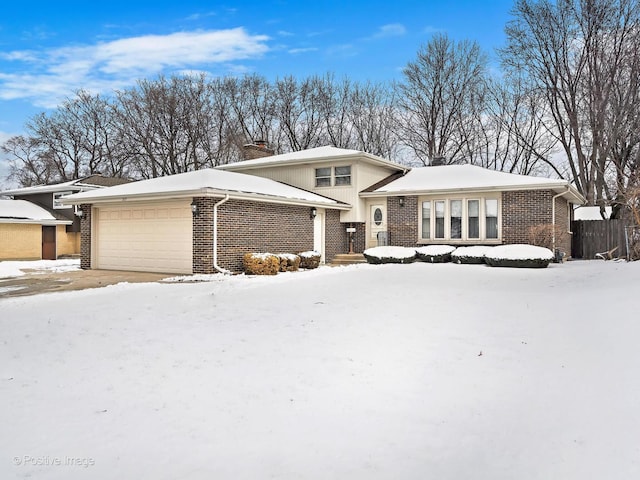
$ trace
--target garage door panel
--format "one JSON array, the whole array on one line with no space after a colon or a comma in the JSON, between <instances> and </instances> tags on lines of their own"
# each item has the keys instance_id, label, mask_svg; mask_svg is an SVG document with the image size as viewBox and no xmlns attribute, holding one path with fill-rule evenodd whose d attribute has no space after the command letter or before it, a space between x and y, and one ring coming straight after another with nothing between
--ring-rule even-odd
<instances>
[{"instance_id":1,"label":"garage door panel","mask_svg":"<svg viewBox=\"0 0 640 480\"><path fill-rule=\"evenodd\" d=\"M108 269L175 273L192 273L192 216L189 201L179 202L139 204L134 207L109 206L99 207L97 212L96 245L96 254L97 268Z\"/></svg>"}]
</instances>

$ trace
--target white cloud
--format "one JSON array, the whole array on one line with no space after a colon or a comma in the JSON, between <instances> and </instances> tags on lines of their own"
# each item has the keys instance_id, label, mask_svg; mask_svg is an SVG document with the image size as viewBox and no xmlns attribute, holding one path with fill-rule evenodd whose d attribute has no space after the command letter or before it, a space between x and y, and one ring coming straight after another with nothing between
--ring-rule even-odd
<instances>
[{"instance_id":1,"label":"white cloud","mask_svg":"<svg viewBox=\"0 0 640 480\"><path fill-rule=\"evenodd\" d=\"M378 30L373 36L373 38L385 38L398 36L402 36L406 34L406 29L403 24L396 23L392 23L394 24L389 24L381 26Z\"/></svg>"},{"instance_id":2,"label":"white cloud","mask_svg":"<svg viewBox=\"0 0 640 480\"><path fill-rule=\"evenodd\" d=\"M318 48L314 47L308 47L304 48L293 48L288 50L288 53L293 54L300 54L310 52L318 51Z\"/></svg>"},{"instance_id":3,"label":"white cloud","mask_svg":"<svg viewBox=\"0 0 640 480\"><path fill-rule=\"evenodd\" d=\"M267 35L250 35L242 28L224 30L181 32L165 35L150 35L120 39L91 45L66 47L37 52L8 52L2 59L25 64L24 68L16 73L0 73L0 98L5 99L27 98L38 106L49 107L57 105L62 98L81 88L95 92L105 92L130 86L138 79L164 73L189 69L206 70L212 64L232 65L236 61L259 57L268 51Z\"/></svg>"}]
</instances>

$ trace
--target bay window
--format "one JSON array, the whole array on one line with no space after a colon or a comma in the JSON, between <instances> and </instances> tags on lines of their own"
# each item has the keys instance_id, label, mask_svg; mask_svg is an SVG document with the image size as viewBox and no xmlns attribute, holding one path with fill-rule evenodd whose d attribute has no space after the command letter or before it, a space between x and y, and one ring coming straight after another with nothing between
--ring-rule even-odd
<instances>
[{"instance_id":1,"label":"bay window","mask_svg":"<svg viewBox=\"0 0 640 480\"><path fill-rule=\"evenodd\" d=\"M498 201L495 199L485 199L485 216L486 234L486 238L491 239L498 239Z\"/></svg>"},{"instance_id":2,"label":"bay window","mask_svg":"<svg viewBox=\"0 0 640 480\"><path fill-rule=\"evenodd\" d=\"M468 200L467 205L468 230L467 235L469 239L480 239L479 218L479 200Z\"/></svg>"},{"instance_id":3,"label":"bay window","mask_svg":"<svg viewBox=\"0 0 640 480\"><path fill-rule=\"evenodd\" d=\"M419 204L421 206L419 215L420 227L419 225L420 240L439 240L443 241L454 240L471 243L475 241L492 240L500 240L499 198L472 198L435 199L423 198Z\"/></svg>"},{"instance_id":4,"label":"bay window","mask_svg":"<svg viewBox=\"0 0 640 480\"><path fill-rule=\"evenodd\" d=\"M445 239L445 201L434 201L435 207L435 238L440 239Z\"/></svg>"},{"instance_id":5,"label":"bay window","mask_svg":"<svg viewBox=\"0 0 640 480\"><path fill-rule=\"evenodd\" d=\"M430 230L431 231L431 201L423 201L422 204L422 238L431 238Z\"/></svg>"}]
</instances>

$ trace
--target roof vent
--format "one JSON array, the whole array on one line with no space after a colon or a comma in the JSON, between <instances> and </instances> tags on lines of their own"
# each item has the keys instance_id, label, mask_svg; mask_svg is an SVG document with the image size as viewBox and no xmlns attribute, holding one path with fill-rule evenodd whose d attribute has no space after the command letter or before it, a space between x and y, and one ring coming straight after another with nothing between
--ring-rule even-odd
<instances>
[{"instance_id":1,"label":"roof vent","mask_svg":"<svg viewBox=\"0 0 640 480\"><path fill-rule=\"evenodd\" d=\"M441 166L446 164L446 157L442 156L434 156L431 160L430 166Z\"/></svg>"}]
</instances>

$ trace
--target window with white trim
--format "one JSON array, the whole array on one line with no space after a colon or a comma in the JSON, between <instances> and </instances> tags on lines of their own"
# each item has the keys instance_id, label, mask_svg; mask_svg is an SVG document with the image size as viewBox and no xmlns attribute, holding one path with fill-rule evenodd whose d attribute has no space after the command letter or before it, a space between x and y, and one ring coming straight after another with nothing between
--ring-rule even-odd
<instances>
[{"instance_id":1,"label":"window with white trim","mask_svg":"<svg viewBox=\"0 0 640 480\"><path fill-rule=\"evenodd\" d=\"M469 241L500 240L500 230L499 211L500 203L498 198L485 198L471 197L469 198L433 199L421 199L420 206L420 240Z\"/></svg>"},{"instance_id":2,"label":"window with white trim","mask_svg":"<svg viewBox=\"0 0 640 480\"><path fill-rule=\"evenodd\" d=\"M73 205L65 205L60 202L60 199L65 196L70 195L74 192L71 191L67 191L63 192L54 192L53 195L53 208L56 209L71 209Z\"/></svg>"},{"instance_id":3,"label":"window with white trim","mask_svg":"<svg viewBox=\"0 0 640 480\"><path fill-rule=\"evenodd\" d=\"M315 183L316 187L324 187L331 186L331 167L326 167L322 168L315 168Z\"/></svg>"},{"instance_id":4,"label":"window with white trim","mask_svg":"<svg viewBox=\"0 0 640 480\"><path fill-rule=\"evenodd\" d=\"M335 185L340 186L351 185L351 166L340 166L334 168L335 180Z\"/></svg>"},{"instance_id":5,"label":"window with white trim","mask_svg":"<svg viewBox=\"0 0 640 480\"><path fill-rule=\"evenodd\" d=\"M351 185L351 166L347 165L348 166L324 167L315 169L315 186L318 187L343 186L347 186Z\"/></svg>"}]
</instances>

